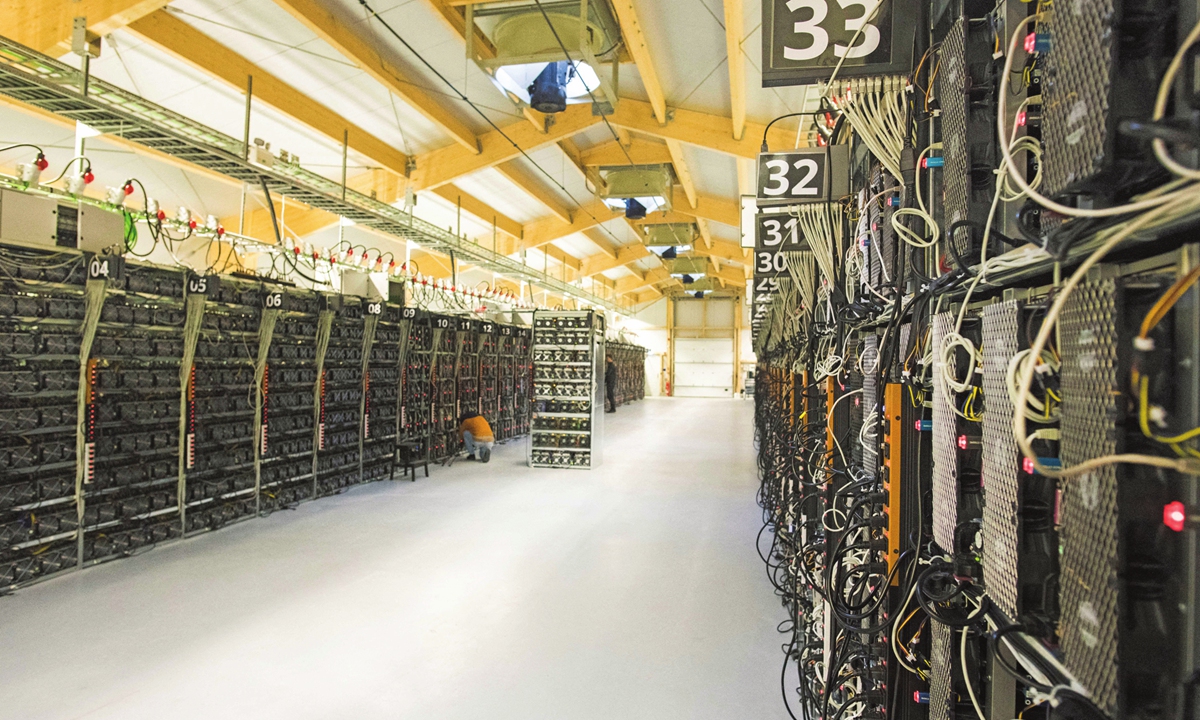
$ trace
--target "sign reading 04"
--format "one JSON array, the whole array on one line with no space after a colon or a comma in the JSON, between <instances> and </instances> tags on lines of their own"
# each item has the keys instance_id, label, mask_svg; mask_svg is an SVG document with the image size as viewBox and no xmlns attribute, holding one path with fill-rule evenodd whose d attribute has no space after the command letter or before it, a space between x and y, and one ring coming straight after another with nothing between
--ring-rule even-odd
<instances>
[{"instance_id":1,"label":"sign reading 04","mask_svg":"<svg viewBox=\"0 0 1200 720\"><path fill-rule=\"evenodd\" d=\"M922 15L921 0L763 0L763 87L808 84L816 80L827 80L840 62L839 77L905 74L911 71L913 42L918 18Z\"/></svg>"}]
</instances>

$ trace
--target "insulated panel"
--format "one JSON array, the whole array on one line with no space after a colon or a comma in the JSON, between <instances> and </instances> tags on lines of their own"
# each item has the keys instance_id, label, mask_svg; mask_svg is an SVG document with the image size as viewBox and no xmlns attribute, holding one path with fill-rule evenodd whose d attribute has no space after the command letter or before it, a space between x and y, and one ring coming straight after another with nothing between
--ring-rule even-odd
<instances>
[{"instance_id":1,"label":"insulated panel","mask_svg":"<svg viewBox=\"0 0 1200 720\"><path fill-rule=\"evenodd\" d=\"M983 419L983 432L986 440L983 444L983 489L985 501L983 520L983 574L988 593L997 607L1010 618L1018 618L1018 458L1019 454L1012 431L1014 409L1008 393L1007 372L1009 361L1019 350L1018 337L1020 304L1016 300L989 304L982 312L983 387L987 404Z\"/></svg>"},{"instance_id":2,"label":"insulated panel","mask_svg":"<svg viewBox=\"0 0 1200 720\"><path fill-rule=\"evenodd\" d=\"M931 622L929 626L931 635L929 702L929 720L951 720L955 715L954 709L955 703L952 683L953 671L953 654L954 633L952 628L941 623Z\"/></svg>"},{"instance_id":3,"label":"insulated panel","mask_svg":"<svg viewBox=\"0 0 1200 720\"><path fill-rule=\"evenodd\" d=\"M1063 659L1102 710L1116 717L1118 692L1119 538L1116 465L1106 465L1065 484L1061 523L1061 631ZM1065 466L1117 452L1117 400L1122 396L1117 373L1117 340L1118 286L1112 278L1085 281L1069 296L1060 320L1062 364L1062 459Z\"/></svg>"},{"instance_id":4,"label":"insulated panel","mask_svg":"<svg viewBox=\"0 0 1200 720\"><path fill-rule=\"evenodd\" d=\"M933 532L935 541L944 550L951 553L955 551L954 537L958 514L958 469L956 445L956 418L949 391L944 384L942 362L937 349L941 347L942 338L954 329L955 317L953 313L947 312L933 316L931 339L934 354L932 403L933 439Z\"/></svg>"}]
</instances>

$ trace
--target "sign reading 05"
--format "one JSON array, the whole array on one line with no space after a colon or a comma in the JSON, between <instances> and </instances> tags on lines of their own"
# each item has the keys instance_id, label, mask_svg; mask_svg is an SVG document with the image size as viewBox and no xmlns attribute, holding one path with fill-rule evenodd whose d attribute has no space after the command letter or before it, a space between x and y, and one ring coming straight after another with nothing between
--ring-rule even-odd
<instances>
[{"instance_id":1,"label":"sign reading 05","mask_svg":"<svg viewBox=\"0 0 1200 720\"><path fill-rule=\"evenodd\" d=\"M764 214L757 215L756 224L756 235L754 251L754 278L772 277L786 274L787 268L784 252L808 249L799 230L797 218L787 213Z\"/></svg>"},{"instance_id":2,"label":"sign reading 05","mask_svg":"<svg viewBox=\"0 0 1200 720\"><path fill-rule=\"evenodd\" d=\"M839 77L905 74L911 70L913 41L918 18L922 15L921 0L763 0L763 87L808 84L815 80L827 80L840 62Z\"/></svg>"}]
</instances>

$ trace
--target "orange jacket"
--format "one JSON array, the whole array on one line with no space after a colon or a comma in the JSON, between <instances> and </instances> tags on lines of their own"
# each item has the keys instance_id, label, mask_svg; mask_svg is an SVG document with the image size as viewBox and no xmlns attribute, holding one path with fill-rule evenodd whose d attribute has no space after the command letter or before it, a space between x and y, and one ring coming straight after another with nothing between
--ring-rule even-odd
<instances>
[{"instance_id":1,"label":"orange jacket","mask_svg":"<svg viewBox=\"0 0 1200 720\"><path fill-rule=\"evenodd\" d=\"M459 429L460 439L464 431L469 431L475 440L485 442L494 441L493 433L488 422L481 414L474 417L466 419L461 425Z\"/></svg>"}]
</instances>

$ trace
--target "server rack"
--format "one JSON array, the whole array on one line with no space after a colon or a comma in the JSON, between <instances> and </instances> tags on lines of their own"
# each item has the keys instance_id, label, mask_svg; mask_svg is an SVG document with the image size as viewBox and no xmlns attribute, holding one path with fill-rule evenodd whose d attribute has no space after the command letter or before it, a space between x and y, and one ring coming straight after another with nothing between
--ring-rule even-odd
<instances>
[{"instance_id":1,"label":"server rack","mask_svg":"<svg viewBox=\"0 0 1200 720\"><path fill-rule=\"evenodd\" d=\"M80 337L89 301L85 258L23 249L18 263L6 258L0 278L0 587L24 583L78 564L76 533L80 520L76 494L76 455L77 399L80 376Z\"/></svg>"},{"instance_id":2,"label":"server rack","mask_svg":"<svg viewBox=\"0 0 1200 720\"><path fill-rule=\"evenodd\" d=\"M599 464L602 428L601 409L604 403L604 386L603 382L605 350L603 317L591 311L538 311L534 313L533 342L533 407L528 456L530 467L559 467L589 469Z\"/></svg>"},{"instance_id":3,"label":"server rack","mask_svg":"<svg viewBox=\"0 0 1200 720\"><path fill-rule=\"evenodd\" d=\"M315 389L318 385L317 354L317 338L320 321L319 300L315 295L288 288L267 287L263 293L264 322L260 329L258 357L265 359L261 367L261 407L258 440L260 457L259 490L260 512L271 512L314 497L314 433L317 403ZM265 341L267 348L265 354L261 347Z\"/></svg>"},{"instance_id":4,"label":"server rack","mask_svg":"<svg viewBox=\"0 0 1200 720\"><path fill-rule=\"evenodd\" d=\"M260 509L255 500L256 489L255 415L258 409L255 375L261 317L260 295L258 287L212 276L189 278L188 302L200 305L199 309L187 308L185 320L193 313L202 314L200 329L186 388L184 457L185 519L188 532L218 528L230 522L252 516ZM186 351L190 333L185 326L184 339Z\"/></svg>"},{"instance_id":5,"label":"server rack","mask_svg":"<svg viewBox=\"0 0 1200 720\"><path fill-rule=\"evenodd\" d=\"M424 311L413 310L410 324L407 350L402 378L400 415L401 437L402 442L416 444L419 456L429 457L434 400L433 393L433 317Z\"/></svg>"}]
</instances>

